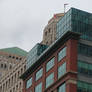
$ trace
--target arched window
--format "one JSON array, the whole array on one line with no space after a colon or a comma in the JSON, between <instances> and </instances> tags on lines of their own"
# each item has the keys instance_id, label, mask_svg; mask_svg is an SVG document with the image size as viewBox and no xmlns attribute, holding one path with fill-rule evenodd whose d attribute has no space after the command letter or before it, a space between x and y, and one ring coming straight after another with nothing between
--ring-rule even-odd
<instances>
[{"instance_id":1,"label":"arched window","mask_svg":"<svg viewBox=\"0 0 92 92\"><path fill-rule=\"evenodd\" d=\"M9 69L13 68L12 67L12 66L11 64Z\"/></svg>"},{"instance_id":2,"label":"arched window","mask_svg":"<svg viewBox=\"0 0 92 92\"><path fill-rule=\"evenodd\" d=\"M5 70L7 67L6 63L4 66Z\"/></svg>"},{"instance_id":3,"label":"arched window","mask_svg":"<svg viewBox=\"0 0 92 92\"><path fill-rule=\"evenodd\" d=\"M3 64L1 64L1 68L3 68Z\"/></svg>"},{"instance_id":4,"label":"arched window","mask_svg":"<svg viewBox=\"0 0 92 92\"><path fill-rule=\"evenodd\" d=\"M16 56L11 57L14 59L15 57Z\"/></svg>"}]
</instances>

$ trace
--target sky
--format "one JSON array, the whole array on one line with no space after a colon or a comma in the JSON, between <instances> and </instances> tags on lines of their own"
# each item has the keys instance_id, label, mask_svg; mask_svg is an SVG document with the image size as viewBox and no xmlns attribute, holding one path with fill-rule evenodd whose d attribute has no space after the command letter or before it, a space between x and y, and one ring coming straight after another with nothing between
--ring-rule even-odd
<instances>
[{"instance_id":1,"label":"sky","mask_svg":"<svg viewBox=\"0 0 92 92\"><path fill-rule=\"evenodd\" d=\"M36 43L40 43L42 41L43 31L48 22L49 19L53 17L54 14L59 13L63 13L64 11L64 4L67 3L68 3L67 8L66 6L66 11L68 11L71 7L75 7L75 8L90 12L91 14L92 12L92 0L0 0L0 49L4 48L13 47L18 47L27 51L29 51Z\"/></svg>"}]
</instances>

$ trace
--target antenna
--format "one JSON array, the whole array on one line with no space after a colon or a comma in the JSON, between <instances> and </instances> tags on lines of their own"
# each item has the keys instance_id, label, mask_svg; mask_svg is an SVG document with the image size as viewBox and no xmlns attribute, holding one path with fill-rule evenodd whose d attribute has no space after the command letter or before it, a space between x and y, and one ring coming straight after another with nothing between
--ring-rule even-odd
<instances>
[{"instance_id":1,"label":"antenna","mask_svg":"<svg viewBox=\"0 0 92 92\"><path fill-rule=\"evenodd\" d=\"M66 5L67 5L69 4L66 4L68 3L64 4L64 13L65 15Z\"/></svg>"}]
</instances>

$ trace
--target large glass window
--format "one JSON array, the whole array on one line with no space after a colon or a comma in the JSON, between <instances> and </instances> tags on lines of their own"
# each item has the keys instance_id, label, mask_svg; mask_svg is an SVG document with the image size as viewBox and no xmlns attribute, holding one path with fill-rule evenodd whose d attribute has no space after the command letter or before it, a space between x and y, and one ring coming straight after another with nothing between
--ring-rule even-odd
<instances>
[{"instance_id":1,"label":"large glass window","mask_svg":"<svg viewBox=\"0 0 92 92\"><path fill-rule=\"evenodd\" d=\"M35 45L29 52L27 56L26 68L28 69L30 67L35 63L38 58L48 46L47 45L39 44L39 43Z\"/></svg>"},{"instance_id":2,"label":"large glass window","mask_svg":"<svg viewBox=\"0 0 92 92\"><path fill-rule=\"evenodd\" d=\"M88 56L92 56L92 46L84 45L86 44L79 43L78 48L78 53L84 55Z\"/></svg>"},{"instance_id":3,"label":"large glass window","mask_svg":"<svg viewBox=\"0 0 92 92\"><path fill-rule=\"evenodd\" d=\"M62 49L61 50L58 54L58 61L59 61L66 56L66 47L65 47Z\"/></svg>"},{"instance_id":4,"label":"large glass window","mask_svg":"<svg viewBox=\"0 0 92 92\"><path fill-rule=\"evenodd\" d=\"M42 77L43 73L43 68L41 68L36 74L36 81L40 78Z\"/></svg>"},{"instance_id":5,"label":"large glass window","mask_svg":"<svg viewBox=\"0 0 92 92\"><path fill-rule=\"evenodd\" d=\"M35 88L35 92L42 92L42 83L38 84Z\"/></svg>"},{"instance_id":6,"label":"large glass window","mask_svg":"<svg viewBox=\"0 0 92 92\"><path fill-rule=\"evenodd\" d=\"M80 73L90 77L92 77L92 64L90 64L80 60L78 60L78 73Z\"/></svg>"},{"instance_id":7,"label":"large glass window","mask_svg":"<svg viewBox=\"0 0 92 92\"><path fill-rule=\"evenodd\" d=\"M60 86L59 85L58 92L66 92L66 90L65 83L63 84Z\"/></svg>"},{"instance_id":8,"label":"large glass window","mask_svg":"<svg viewBox=\"0 0 92 92\"><path fill-rule=\"evenodd\" d=\"M92 84L80 81L78 81L77 86L77 92L92 92Z\"/></svg>"},{"instance_id":9,"label":"large glass window","mask_svg":"<svg viewBox=\"0 0 92 92\"><path fill-rule=\"evenodd\" d=\"M92 40L92 31L91 33L92 29L92 14L90 13L85 12L74 8L72 8L58 21L57 26L57 36L55 37L59 38L64 35L67 31L70 31L79 33L83 34L81 36L82 39Z\"/></svg>"},{"instance_id":10,"label":"large glass window","mask_svg":"<svg viewBox=\"0 0 92 92\"><path fill-rule=\"evenodd\" d=\"M58 78L62 77L66 72L66 62L65 62L60 66L58 68Z\"/></svg>"},{"instance_id":11,"label":"large glass window","mask_svg":"<svg viewBox=\"0 0 92 92\"><path fill-rule=\"evenodd\" d=\"M46 79L46 88L50 86L54 81L54 73L51 73Z\"/></svg>"},{"instance_id":12,"label":"large glass window","mask_svg":"<svg viewBox=\"0 0 92 92\"><path fill-rule=\"evenodd\" d=\"M26 88L29 88L32 84L32 77L28 80L27 80L26 84Z\"/></svg>"},{"instance_id":13,"label":"large glass window","mask_svg":"<svg viewBox=\"0 0 92 92\"><path fill-rule=\"evenodd\" d=\"M49 71L54 65L55 61L55 57L51 59L46 65L46 71Z\"/></svg>"}]
</instances>

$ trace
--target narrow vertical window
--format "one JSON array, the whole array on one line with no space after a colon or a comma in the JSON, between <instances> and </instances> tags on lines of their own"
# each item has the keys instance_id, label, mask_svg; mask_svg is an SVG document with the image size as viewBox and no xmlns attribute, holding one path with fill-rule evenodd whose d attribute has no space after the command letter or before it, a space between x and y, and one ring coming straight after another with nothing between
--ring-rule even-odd
<instances>
[{"instance_id":1,"label":"narrow vertical window","mask_svg":"<svg viewBox=\"0 0 92 92\"><path fill-rule=\"evenodd\" d=\"M58 68L58 78L62 77L66 72L66 62L64 63L60 66Z\"/></svg>"},{"instance_id":2,"label":"narrow vertical window","mask_svg":"<svg viewBox=\"0 0 92 92\"><path fill-rule=\"evenodd\" d=\"M55 57L51 59L46 65L46 72L48 72L54 65L55 61Z\"/></svg>"},{"instance_id":3,"label":"narrow vertical window","mask_svg":"<svg viewBox=\"0 0 92 92\"><path fill-rule=\"evenodd\" d=\"M27 88L31 87L32 83L32 76L28 81L27 79L26 88Z\"/></svg>"},{"instance_id":4,"label":"narrow vertical window","mask_svg":"<svg viewBox=\"0 0 92 92\"><path fill-rule=\"evenodd\" d=\"M65 57L66 55L66 47L64 47L58 54L58 61L59 61Z\"/></svg>"},{"instance_id":5,"label":"narrow vertical window","mask_svg":"<svg viewBox=\"0 0 92 92\"><path fill-rule=\"evenodd\" d=\"M42 83L38 84L35 88L35 92L42 92Z\"/></svg>"},{"instance_id":6,"label":"narrow vertical window","mask_svg":"<svg viewBox=\"0 0 92 92\"><path fill-rule=\"evenodd\" d=\"M40 78L42 77L43 73L43 68L41 68L36 74L36 81Z\"/></svg>"},{"instance_id":7,"label":"narrow vertical window","mask_svg":"<svg viewBox=\"0 0 92 92\"><path fill-rule=\"evenodd\" d=\"M78 81L77 84L77 92L92 92L92 83L82 82L84 81Z\"/></svg>"},{"instance_id":8,"label":"narrow vertical window","mask_svg":"<svg viewBox=\"0 0 92 92\"><path fill-rule=\"evenodd\" d=\"M65 83L63 84L60 86L59 85L58 92L66 92L66 90Z\"/></svg>"},{"instance_id":9,"label":"narrow vertical window","mask_svg":"<svg viewBox=\"0 0 92 92\"><path fill-rule=\"evenodd\" d=\"M54 81L54 73L51 73L46 79L46 88L50 86Z\"/></svg>"}]
</instances>

